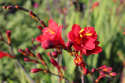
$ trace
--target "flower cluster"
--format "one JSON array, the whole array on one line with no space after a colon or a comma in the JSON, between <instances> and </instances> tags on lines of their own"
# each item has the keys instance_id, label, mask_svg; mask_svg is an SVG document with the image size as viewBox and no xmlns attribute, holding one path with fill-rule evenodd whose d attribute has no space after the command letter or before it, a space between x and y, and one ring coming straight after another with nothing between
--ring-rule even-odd
<instances>
[{"instance_id":1,"label":"flower cluster","mask_svg":"<svg viewBox=\"0 0 125 83\"><path fill-rule=\"evenodd\" d=\"M84 28L81 28L78 24L74 24L72 27L71 31L68 33L67 37L69 41L65 44L63 39L61 36L63 26L61 24L60 26L55 22L51 19L49 20L48 27L45 25L44 21L40 20L36 14L35 13L24 8L19 6L3 6L3 8L10 9L18 9L23 10L27 12L29 12L29 14L32 18L36 20L42 25L39 26L38 24L37 28L43 33L37 37L36 36L36 41L41 43L35 46L34 45L34 39L32 39L33 47L33 51L28 48L27 48L24 50L23 50L19 48L18 50L21 54L25 56L24 61L27 62L32 62L36 64L40 64L46 67L44 68L46 69L36 68L31 69L31 73L41 72L39 71L41 71L45 73L49 73L56 76L60 77L60 80L64 79L69 83L64 76L62 72L63 69L65 71L66 68L63 68L59 62L56 59L62 52L63 49L67 51L70 55L74 57L74 61L75 65L79 66L79 68L82 74L87 75L87 74L92 75L97 71L99 71L99 76L95 81L95 82L99 82L100 79L104 77L111 76L116 76L116 72L112 72L112 68L105 65L102 66L98 68L94 68L90 71L86 68L86 64L83 59L84 54L85 55L88 56L92 54L97 54L101 52L102 52L102 48L99 45L99 41L97 41L97 34L94 28L95 27L90 27L88 26ZM54 50L51 54L50 52L46 55L48 55L50 59L50 63L58 70L58 75L55 74L51 72L47 64L40 53L35 54L35 52L33 52L40 44L45 50L48 49L54 49ZM1 39L0 37L0 41L4 41L9 47L11 43L10 35L11 37L11 32L9 29L6 33L8 40L8 42L5 41L0 32ZM0 51L0 58L5 57L15 58L13 56L7 53ZM92 9L99 5L99 2L97 2L93 5ZM11 49L12 51L12 48Z\"/></svg>"},{"instance_id":2,"label":"flower cluster","mask_svg":"<svg viewBox=\"0 0 125 83\"><path fill-rule=\"evenodd\" d=\"M116 76L116 73L114 72L112 72L112 67L108 67L105 65L101 66L95 70L98 71L99 71L99 77L94 81L97 83L99 82L101 78L112 76Z\"/></svg>"}]
</instances>

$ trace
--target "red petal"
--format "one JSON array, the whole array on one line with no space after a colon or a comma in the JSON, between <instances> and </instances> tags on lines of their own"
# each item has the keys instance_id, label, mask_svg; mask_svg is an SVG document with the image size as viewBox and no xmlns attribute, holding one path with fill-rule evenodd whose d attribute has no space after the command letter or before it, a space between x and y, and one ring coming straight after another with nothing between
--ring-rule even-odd
<instances>
[{"instance_id":1,"label":"red petal","mask_svg":"<svg viewBox=\"0 0 125 83\"><path fill-rule=\"evenodd\" d=\"M89 41L87 42L86 42L82 44L85 49L89 50L93 50L95 48L95 44L93 42Z\"/></svg>"},{"instance_id":2,"label":"red petal","mask_svg":"<svg viewBox=\"0 0 125 83\"><path fill-rule=\"evenodd\" d=\"M73 44L73 49L74 47L75 51L79 51L82 50L82 47L77 44Z\"/></svg>"},{"instance_id":3,"label":"red petal","mask_svg":"<svg viewBox=\"0 0 125 83\"><path fill-rule=\"evenodd\" d=\"M54 26L58 26L58 24L54 21L51 19L49 21L49 25L48 23L49 27Z\"/></svg>"},{"instance_id":4,"label":"red petal","mask_svg":"<svg viewBox=\"0 0 125 83\"><path fill-rule=\"evenodd\" d=\"M67 36L68 39L73 42L73 40L74 42L76 38L74 34L73 35L73 31L70 31Z\"/></svg>"},{"instance_id":5,"label":"red petal","mask_svg":"<svg viewBox=\"0 0 125 83\"><path fill-rule=\"evenodd\" d=\"M78 24L74 24L72 27L72 31L73 33L76 37L79 36L79 32L81 29L81 28Z\"/></svg>"},{"instance_id":6,"label":"red petal","mask_svg":"<svg viewBox=\"0 0 125 83\"><path fill-rule=\"evenodd\" d=\"M48 39L48 37L44 35L39 35L41 36L36 37L37 42L41 42Z\"/></svg>"}]
</instances>

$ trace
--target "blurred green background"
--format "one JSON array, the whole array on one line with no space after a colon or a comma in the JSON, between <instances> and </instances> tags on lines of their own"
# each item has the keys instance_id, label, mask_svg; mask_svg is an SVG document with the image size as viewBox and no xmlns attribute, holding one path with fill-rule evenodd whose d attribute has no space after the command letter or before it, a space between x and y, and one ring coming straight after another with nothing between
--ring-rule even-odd
<instances>
[{"instance_id":1,"label":"blurred green background","mask_svg":"<svg viewBox=\"0 0 125 83\"><path fill-rule=\"evenodd\" d=\"M32 38L34 38L40 35L40 31L36 26L41 24L36 21L30 17L28 13L20 10L10 10L2 9L3 4L4 5L8 6L9 5L18 5L30 10L34 11L39 17L41 19L48 25L49 18L50 19L52 19L60 25L64 25L63 33L63 37L66 43L66 41L68 41L66 37L68 32L71 30L72 26L74 23L78 24L83 28L87 26L91 26L94 27L98 35L98 39L103 50L100 54L91 55L87 57L85 56L84 55L84 60L87 64L87 68L91 69L92 68L96 68L100 66L105 64L109 66L113 67L113 71L117 73L117 76L112 78L105 78L100 81L100 83L122 83L125 79L125 66L122 64L125 63L125 35L123 34L125 27L125 0L4 0L0 0L0 33L1 31L3 35L7 40L6 34L6 30L10 30L12 31L11 40L14 51L20 60L21 63L26 70L29 74L36 82L39 77L40 83L57 83L58 79L58 78L49 74L45 74L41 72L37 74L30 73L30 69L34 68L36 66L32 63L25 63L23 60L24 56L17 52L18 48L24 49L27 48L32 48ZM30 81L28 80L23 72L18 66L15 62L16 61L9 58L3 58L1 59L0 60L0 83L2 82L9 83L30 83ZM80 83L80 74L77 66L75 66L74 62L74 58L69 55L66 51L63 51L63 55L62 64L64 66L66 66L65 77L71 82L76 82ZM35 53L39 52L43 54L43 58L47 63L52 72L57 73L57 70L51 65L48 57L46 54L48 51L51 52L54 50L43 50L40 46L35 52ZM0 50L2 51L6 51L10 52L8 49L7 45L0 41ZM91 80L88 74L86 77L85 75L85 83L91 83ZM99 1L99 5L93 9L92 10L92 5L98 1ZM39 68L44 68L44 66L40 65L35 65ZM94 74L94 79L98 78L98 74ZM35 44L39 44L36 42L35 40ZM63 79L62 83L65 83Z\"/></svg>"}]
</instances>

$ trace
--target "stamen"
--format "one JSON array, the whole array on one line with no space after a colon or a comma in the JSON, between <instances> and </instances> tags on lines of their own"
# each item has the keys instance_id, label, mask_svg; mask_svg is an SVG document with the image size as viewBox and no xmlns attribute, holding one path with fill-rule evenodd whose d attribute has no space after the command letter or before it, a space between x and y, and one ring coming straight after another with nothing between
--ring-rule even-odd
<instances>
[{"instance_id":1,"label":"stamen","mask_svg":"<svg viewBox=\"0 0 125 83\"><path fill-rule=\"evenodd\" d=\"M55 32L49 29L47 29L51 34L55 34Z\"/></svg>"},{"instance_id":2,"label":"stamen","mask_svg":"<svg viewBox=\"0 0 125 83\"><path fill-rule=\"evenodd\" d=\"M83 29L79 31L79 34L83 32L85 30Z\"/></svg>"}]
</instances>

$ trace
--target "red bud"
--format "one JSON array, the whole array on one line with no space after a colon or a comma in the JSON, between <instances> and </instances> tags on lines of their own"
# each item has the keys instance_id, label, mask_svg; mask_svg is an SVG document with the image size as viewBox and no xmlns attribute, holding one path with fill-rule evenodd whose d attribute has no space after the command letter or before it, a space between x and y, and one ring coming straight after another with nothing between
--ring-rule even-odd
<instances>
[{"instance_id":1,"label":"red bud","mask_svg":"<svg viewBox=\"0 0 125 83\"><path fill-rule=\"evenodd\" d=\"M56 58L57 58L58 54L58 51L54 51L52 54L53 57Z\"/></svg>"},{"instance_id":2,"label":"red bud","mask_svg":"<svg viewBox=\"0 0 125 83\"><path fill-rule=\"evenodd\" d=\"M92 73L96 72L96 69L94 68L92 69L91 70Z\"/></svg>"},{"instance_id":3,"label":"red bud","mask_svg":"<svg viewBox=\"0 0 125 83\"><path fill-rule=\"evenodd\" d=\"M19 52L25 56L28 56L26 52L24 50L20 49L18 49L18 53Z\"/></svg>"},{"instance_id":4,"label":"red bud","mask_svg":"<svg viewBox=\"0 0 125 83\"><path fill-rule=\"evenodd\" d=\"M12 43L11 42L11 38L10 40L11 34L11 30L7 30L6 33L8 40L8 44Z\"/></svg>"},{"instance_id":5,"label":"red bud","mask_svg":"<svg viewBox=\"0 0 125 83\"><path fill-rule=\"evenodd\" d=\"M39 68L35 68L31 70L31 73L34 73L39 72L44 70Z\"/></svg>"},{"instance_id":6,"label":"red bud","mask_svg":"<svg viewBox=\"0 0 125 83\"><path fill-rule=\"evenodd\" d=\"M83 71L84 75L88 75L86 74L90 73L88 69L86 67Z\"/></svg>"},{"instance_id":7,"label":"red bud","mask_svg":"<svg viewBox=\"0 0 125 83\"><path fill-rule=\"evenodd\" d=\"M30 58L24 58L24 61L27 62L32 61Z\"/></svg>"},{"instance_id":8,"label":"red bud","mask_svg":"<svg viewBox=\"0 0 125 83\"><path fill-rule=\"evenodd\" d=\"M26 51L30 56L35 57L35 55L29 50L31 49L26 48Z\"/></svg>"},{"instance_id":9,"label":"red bud","mask_svg":"<svg viewBox=\"0 0 125 83\"><path fill-rule=\"evenodd\" d=\"M43 27L38 25L37 28L41 30L42 32L43 28Z\"/></svg>"},{"instance_id":10,"label":"red bud","mask_svg":"<svg viewBox=\"0 0 125 83\"><path fill-rule=\"evenodd\" d=\"M40 19L40 23L43 27L47 27L43 21L41 20Z\"/></svg>"},{"instance_id":11,"label":"red bud","mask_svg":"<svg viewBox=\"0 0 125 83\"><path fill-rule=\"evenodd\" d=\"M71 48L73 44L71 41L67 41L66 45L67 49L71 49Z\"/></svg>"}]
</instances>

